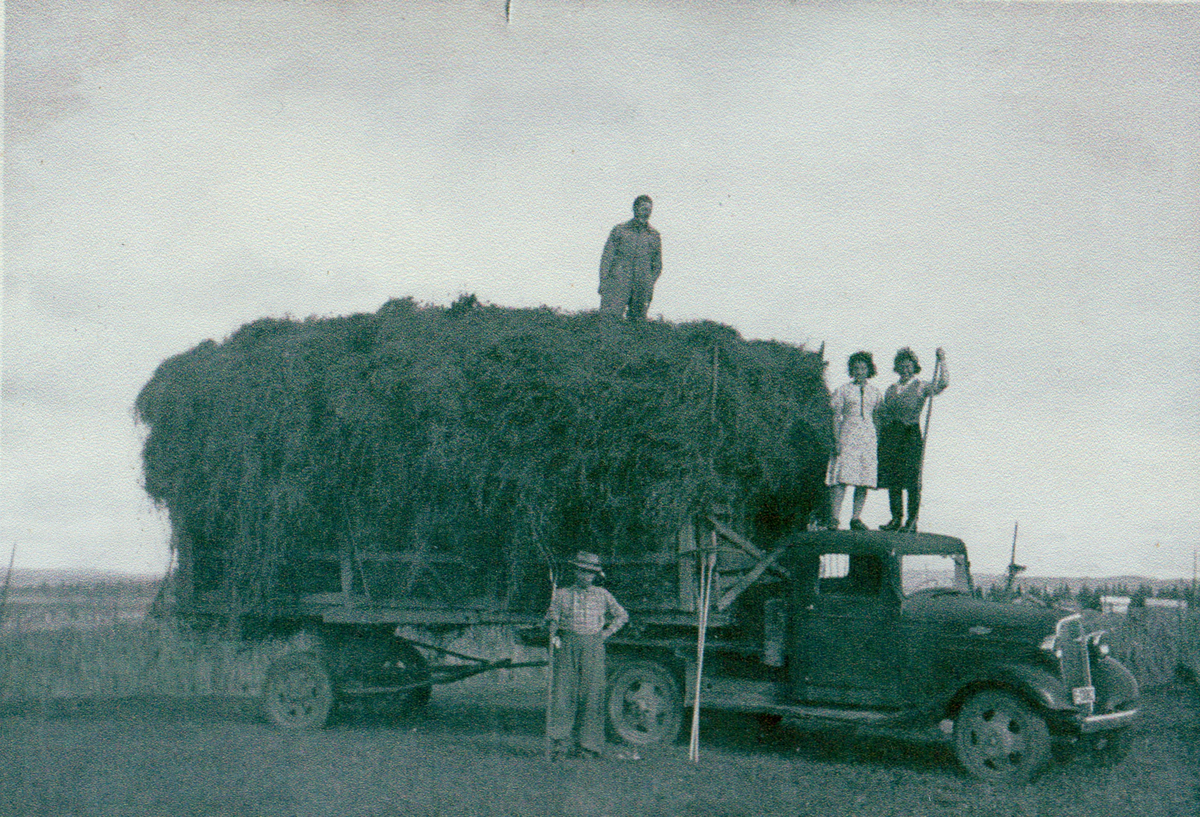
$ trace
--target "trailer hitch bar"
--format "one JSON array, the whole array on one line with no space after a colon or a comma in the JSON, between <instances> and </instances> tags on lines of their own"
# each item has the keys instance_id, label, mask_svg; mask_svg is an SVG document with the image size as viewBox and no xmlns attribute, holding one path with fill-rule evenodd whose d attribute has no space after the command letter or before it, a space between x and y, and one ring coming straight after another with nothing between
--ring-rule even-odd
<instances>
[{"instance_id":1,"label":"trailer hitch bar","mask_svg":"<svg viewBox=\"0 0 1200 817\"><path fill-rule=\"evenodd\" d=\"M341 693L348 696L390 694L407 691L424 687L451 683L493 670L548 666L548 661L513 662L510 658L492 662L481 659L473 659L479 662L473 665L444 665L430 668L430 675L418 681L394 686L350 687L341 689Z\"/></svg>"}]
</instances>

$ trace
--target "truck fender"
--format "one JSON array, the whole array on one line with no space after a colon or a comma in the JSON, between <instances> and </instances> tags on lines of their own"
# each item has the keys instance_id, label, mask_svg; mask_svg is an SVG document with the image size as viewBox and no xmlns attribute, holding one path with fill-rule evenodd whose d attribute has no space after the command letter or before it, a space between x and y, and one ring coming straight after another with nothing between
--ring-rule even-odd
<instances>
[{"instance_id":1,"label":"truck fender","mask_svg":"<svg viewBox=\"0 0 1200 817\"><path fill-rule=\"evenodd\" d=\"M947 716L953 716L966 699L979 690L987 688L1000 688L1009 689L1037 708L1048 711L1074 711L1075 707L1068 691L1059 677L1045 669L1022 664L1005 664L986 666L954 695L946 711Z\"/></svg>"},{"instance_id":2,"label":"truck fender","mask_svg":"<svg viewBox=\"0 0 1200 817\"><path fill-rule=\"evenodd\" d=\"M1119 711L1132 705L1139 699L1139 688L1135 677L1129 669L1109 655L1093 664L1092 671L1093 683L1097 691L1096 712L1101 713Z\"/></svg>"},{"instance_id":3,"label":"truck fender","mask_svg":"<svg viewBox=\"0 0 1200 817\"><path fill-rule=\"evenodd\" d=\"M687 661L677 653L666 649L654 647L649 648L633 645L610 645L606 651L606 673L611 679L624 665L639 661L647 661L660 664L675 677L678 682L686 689L686 682L691 676L686 668Z\"/></svg>"}]
</instances>

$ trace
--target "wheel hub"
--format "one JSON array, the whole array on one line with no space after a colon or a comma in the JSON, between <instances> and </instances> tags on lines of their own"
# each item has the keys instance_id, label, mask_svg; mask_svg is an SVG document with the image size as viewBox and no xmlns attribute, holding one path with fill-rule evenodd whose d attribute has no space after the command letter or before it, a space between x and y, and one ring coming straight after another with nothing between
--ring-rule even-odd
<instances>
[{"instance_id":1,"label":"wheel hub","mask_svg":"<svg viewBox=\"0 0 1200 817\"><path fill-rule=\"evenodd\" d=\"M661 704L661 698L650 684L642 684L627 694L626 701L632 704L640 722L643 727L648 727L657 723Z\"/></svg>"},{"instance_id":2,"label":"wheel hub","mask_svg":"<svg viewBox=\"0 0 1200 817\"><path fill-rule=\"evenodd\" d=\"M998 762L1011 762L1018 759L1023 748L1023 742L1019 733L1019 726L1003 712L996 711L985 714L982 722L973 731L973 742L991 766Z\"/></svg>"}]
</instances>

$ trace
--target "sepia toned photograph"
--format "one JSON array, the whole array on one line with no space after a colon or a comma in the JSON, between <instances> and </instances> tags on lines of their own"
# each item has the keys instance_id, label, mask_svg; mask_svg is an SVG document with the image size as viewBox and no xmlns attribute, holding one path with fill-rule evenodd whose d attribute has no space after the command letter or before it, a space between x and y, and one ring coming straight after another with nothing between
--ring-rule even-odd
<instances>
[{"instance_id":1,"label":"sepia toned photograph","mask_svg":"<svg viewBox=\"0 0 1200 817\"><path fill-rule=\"evenodd\" d=\"M429 817L841 817L1195 817L1200 801L1200 8L1189 2L865 2L605 0L10 0L5 3L0 453L0 816Z\"/></svg>"}]
</instances>

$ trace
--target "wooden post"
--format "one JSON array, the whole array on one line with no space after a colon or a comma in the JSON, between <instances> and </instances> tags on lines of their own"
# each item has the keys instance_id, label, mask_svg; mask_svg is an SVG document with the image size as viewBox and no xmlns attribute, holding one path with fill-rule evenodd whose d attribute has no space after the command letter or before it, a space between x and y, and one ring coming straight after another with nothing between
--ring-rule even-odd
<instances>
[{"instance_id":1,"label":"wooden post","mask_svg":"<svg viewBox=\"0 0 1200 817\"><path fill-rule=\"evenodd\" d=\"M343 536L340 543L340 584L344 607L352 606L352 597L354 578L354 563L352 549L347 537Z\"/></svg>"},{"instance_id":2,"label":"wooden post","mask_svg":"<svg viewBox=\"0 0 1200 817\"><path fill-rule=\"evenodd\" d=\"M689 759L696 763L699 759L698 747L699 741L700 695L702 684L704 655L706 643L706 635L714 576L716 572L717 552L716 532L712 531L712 548L703 550L698 553L701 570L701 588L698 617L697 661L693 707L693 712L689 748Z\"/></svg>"},{"instance_id":3,"label":"wooden post","mask_svg":"<svg viewBox=\"0 0 1200 817\"><path fill-rule=\"evenodd\" d=\"M10 560L4 582L2 594L0 594L0 625L2 625L4 613L7 602L15 558L15 542L10 553Z\"/></svg>"}]
</instances>

